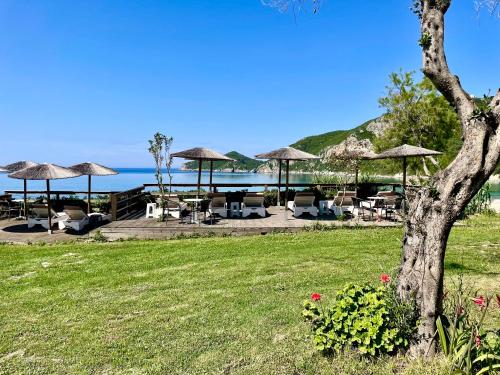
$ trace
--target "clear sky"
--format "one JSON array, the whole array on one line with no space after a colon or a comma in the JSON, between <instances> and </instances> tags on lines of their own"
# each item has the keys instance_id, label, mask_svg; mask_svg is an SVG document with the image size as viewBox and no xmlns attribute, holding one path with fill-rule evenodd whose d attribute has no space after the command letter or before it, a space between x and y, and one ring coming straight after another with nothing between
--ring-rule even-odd
<instances>
[{"instance_id":1,"label":"clear sky","mask_svg":"<svg viewBox=\"0 0 500 375\"><path fill-rule=\"evenodd\" d=\"M157 131L174 136L174 150L204 145L222 152L236 150L249 155L287 145L305 136L340 129L352 128L382 113L376 100L383 94L389 73L399 70L419 70L418 21L409 9L410 0L357 1L324 0L320 12L283 13L262 5L260 0L196 0L137 1L0 0L0 165L19 159L54 162L64 165L90 160L118 167L151 166L146 142ZM475 13L472 0L454 0L447 21L447 43L449 63L467 89L477 96L500 86L500 20L484 12L479 16Z\"/></svg>"}]
</instances>

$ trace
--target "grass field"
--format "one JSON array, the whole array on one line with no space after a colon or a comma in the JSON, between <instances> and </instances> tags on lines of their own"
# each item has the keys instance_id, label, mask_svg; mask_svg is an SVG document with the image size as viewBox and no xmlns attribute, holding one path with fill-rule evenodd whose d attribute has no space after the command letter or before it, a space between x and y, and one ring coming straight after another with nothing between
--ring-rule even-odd
<instances>
[{"instance_id":1,"label":"grass field","mask_svg":"<svg viewBox=\"0 0 500 375\"><path fill-rule=\"evenodd\" d=\"M325 232L309 232L252 237L208 238L161 241L136 241L109 243L77 243L41 246L0 245L0 373L81 373L236 374L397 373L446 373L443 364L413 362L410 366L403 357L369 363L352 357L324 358L312 349L308 328L300 316L302 302L313 292L323 293L327 304L333 292L347 282L376 282L380 273L393 270L399 262L401 229L354 230L342 229ZM480 288L499 291L500 282L500 220L499 216L478 218L452 230L446 260L447 277L462 273ZM499 323L498 314L489 324Z\"/></svg>"}]
</instances>

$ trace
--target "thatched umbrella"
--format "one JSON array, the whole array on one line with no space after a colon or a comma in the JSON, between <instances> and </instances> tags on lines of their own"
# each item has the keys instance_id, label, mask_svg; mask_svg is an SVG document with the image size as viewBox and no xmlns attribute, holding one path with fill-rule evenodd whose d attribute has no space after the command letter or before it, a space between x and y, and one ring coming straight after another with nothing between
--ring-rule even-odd
<instances>
[{"instance_id":1,"label":"thatched umbrella","mask_svg":"<svg viewBox=\"0 0 500 375\"><path fill-rule=\"evenodd\" d=\"M203 161L210 161L210 178L209 182L210 186L210 190L212 190L212 184L213 162L216 161L234 161L234 159L228 157L215 151L205 148L198 147L175 153L170 156L177 157L192 160L198 161L198 169L197 192L198 197L200 193L201 178L202 164Z\"/></svg>"},{"instance_id":2,"label":"thatched umbrella","mask_svg":"<svg viewBox=\"0 0 500 375\"><path fill-rule=\"evenodd\" d=\"M407 161L407 157L420 157L440 155L443 153L436 151L427 149L406 144L382 152L371 159L378 159L399 158L403 160L403 194L405 194L406 188Z\"/></svg>"},{"instance_id":3,"label":"thatched umbrella","mask_svg":"<svg viewBox=\"0 0 500 375\"><path fill-rule=\"evenodd\" d=\"M359 179L359 162L362 160L368 160L376 158L378 156L372 150L372 143L368 140L358 140L355 136L349 137L343 142L328 149L325 153L325 158L337 159L346 161L347 160L354 161L355 173L355 191L357 196L358 181Z\"/></svg>"},{"instance_id":4,"label":"thatched umbrella","mask_svg":"<svg viewBox=\"0 0 500 375\"><path fill-rule=\"evenodd\" d=\"M86 162L72 166L69 168L82 174L88 176L88 194L87 207L88 213L91 213L91 180L92 176L100 176L115 175L119 173L112 169L95 163L89 162Z\"/></svg>"},{"instance_id":5,"label":"thatched umbrella","mask_svg":"<svg viewBox=\"0 0 500 375\"><path fill-rule=\"evenodd\" d=\"M281 177L281 173L282 161L286 161L286 181L285 204L285 214L287 209L288 192L289 184L289 168L290 160L301 161L320 159L319 157L303 151L290 147L285 147L270 152L261 154L255 155L256 158L263 159L267 159L278 160L279 165L278 192L278 206L280 199Z\"/></svg>"},{"instance_id":6,"label":"thatched umbrella","mask_svg":"<svg viewBox=\"0 0 500 375\"><path fill-rule=\"evenodd\" d=\"M20 170L36 166L39 164L31 161L17 161L19 162L12 163L4 167L7 171L8 172L13 173L11 172L16 172ZM25 178L23 182L24 200L24 215L27 219L28 212L27 199L27 181Z\"/></svg>"},{"instance_id":7,"label":"thatched umbrella","mask_svg":"<svg viewBox=\"0 0 500 375\"><path fill-rule=\"evenodd\" d=\"M27 180L46 180L47 196L48 218L49 229L48 230L50 235L52 232L51 210L50 187L50 180L55 179L61 179L72 178L81 176L81 173L73 170L52 164L43 163L32 167L19 170L8 175L8 177Z\"/></svg>"}]
</instances>

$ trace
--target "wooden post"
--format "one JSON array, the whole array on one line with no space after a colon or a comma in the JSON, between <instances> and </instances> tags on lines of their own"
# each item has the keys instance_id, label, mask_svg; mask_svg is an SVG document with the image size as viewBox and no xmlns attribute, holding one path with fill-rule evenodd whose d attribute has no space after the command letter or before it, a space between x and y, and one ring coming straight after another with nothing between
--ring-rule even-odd
<instances>
[{"instance_id":1,"label":"wooden post","mask_svg":"<svg viewBox=\"0 0 500 375\"><path fill-rule=\"evenodd\" d=\"M201 179L202 163L202 159L199 159L198 162L198 174L197 191L197 198L199 198L200 192Z\"/></svg>"},{"instance_id":2,"label":"wooden post","mask_svg":"<svg viewBox=\"0 0 500 375\"><path fill-rule=\"evenodd\" d=\"M355 178L355 197L359 196L358 195L358 185L359 171L359 167L356 161Z\"/></svg>"},{"instance_id":3,"label":"wooden post","mask_svg":"<svg viewBox=\"0 0 500 375\"><path fill-rule=\"evenodd\" d=\"M278 208L280 205L280 195L281 183L282 165L282 161L280 158L278 161L279 165L278 176L278 193L277 202Z\"/></svg>"},{"instance_id":4,"label":"wooden post","mask_svg":"<svg viewBox=\"0 0 500 375\"><path fill-rule=\"evenodd\" d=\"M406 181L407 165L407 161L406 157L403 157L403 195L406 195Z\"/></svg>"},{"instance_id":5,"label":"wooden post","mask_svg":"<svg viewBox=\"0 0 500 375\"><path fill-rule=\"evenodd\" d=\"M88 191L87 214L90 214L92 212L91 209L91 175L88 175Z\"/></svg>"},{"instance_id":6,"label":"wooden post","mask_svg":"<svg viewBox=\"0 0 500 375\"><path fill-rule=\"evenodd\" d=\"M117 219L117 194L110 194L110 199L111 211L112 221L116 221Z\"/></svg>"},{"instance_id":7,"label":"wooden post","mask_svg":"<svg viewBox=\"0 0 500 375\"><path fill-rule=\"evenodd\" d=\"M211 159L210 164L210 174L209 183L210 187L209 188L210 192L213 192L212 180L213 166L213 162Z\"/></svg>"},{"instance_id":8,"label":"wooden post","mask_svg":"<svg viewBox=\"0 0 500 375\"><path fill-rule=\"evenodd\" d=\"M47 196L47 200L48 218L48 234L52 234L52 226L51 207L50 187L50 181L48 178L46 181Z\"/></svg>"},{"instance_id":9,"label":"wooden post","mask_svg":"<svg viewBox=\"0 0 500 375\"><path fill-rule=\"evenodd\" d=\"M28 180L24 179L24 216L27 221L28 217L28 213L27 198L27 181Z\"/></svg>"},{"instance_id":10,"label":"wooden post","mask_svg":"<svg viewBox=\"0 0 500 375\"><path fill-rule=\"evenodd\" d=\"M289 181L289 166L290 160L287 159L286 162L286 180L285 199L285 208L284 206L285 212L285 218L287 218L288 197Z\"/></svg>"}]
</instances>

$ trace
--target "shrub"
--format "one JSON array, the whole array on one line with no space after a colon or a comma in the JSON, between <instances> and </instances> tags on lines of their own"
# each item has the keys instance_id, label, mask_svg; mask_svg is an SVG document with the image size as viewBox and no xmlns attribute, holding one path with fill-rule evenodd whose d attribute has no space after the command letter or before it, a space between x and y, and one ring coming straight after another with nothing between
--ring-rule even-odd
<instances>
[{"instance_id":1,"label":"shrub","mask_svg":"<svg viewBox=\"0 0 500 375\"><path fill-rule=\"evenodd\" d=\"M317 295L313 295L313 301L304 301L303 317L312 324L315 347L324 354L339 353L345 349L357 349L362 355L375 356L382 354L394 354L400 349L407 348L416 328L416 317L414 303L407 303L399 300L396 296L394 288L390 286L390 277L385 275L381 281L386 285L378 287L367 285L362 286L349 284L337 293L332 306L323 310L320 300Z\"/></svg>"},{"instance_id":2,"label":"shrub","mask_svg":"<svg viewBox=\"0 0 500 375\"><path fill-rule=\"evenodd\" d=\"M483 329L483 322L494 298L493 296L476 296L475 292L464 287L461 276L459 277L456 289L452 293L448 292L444 301L444 314L437 319L437 338L444 355L447 356L454 370L466 374L483 374L500 370L500 331L487 331ZM496 296L496 304L500 307L499 296Z\"/></svg>"}]
</instances>

